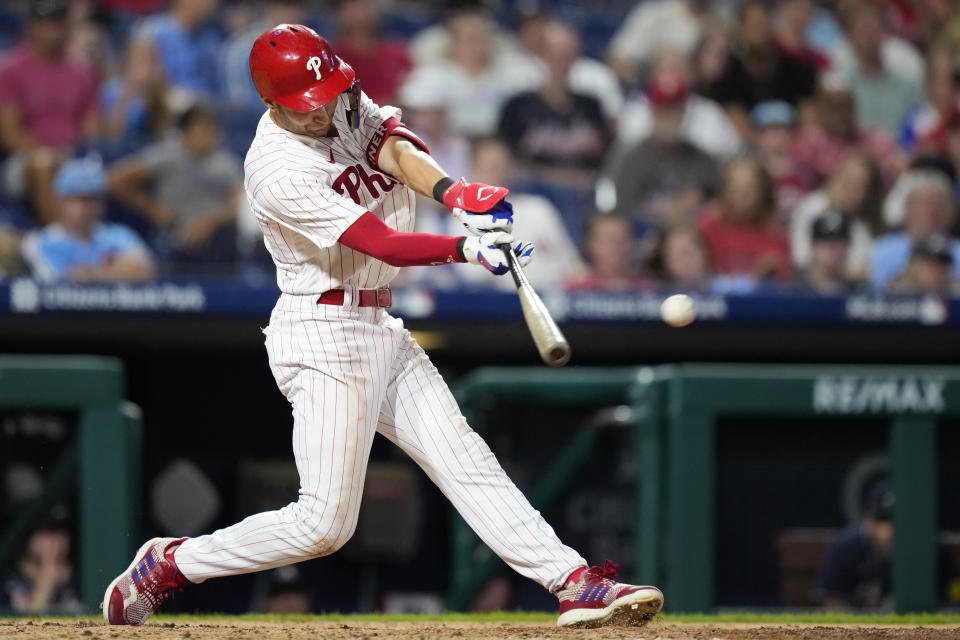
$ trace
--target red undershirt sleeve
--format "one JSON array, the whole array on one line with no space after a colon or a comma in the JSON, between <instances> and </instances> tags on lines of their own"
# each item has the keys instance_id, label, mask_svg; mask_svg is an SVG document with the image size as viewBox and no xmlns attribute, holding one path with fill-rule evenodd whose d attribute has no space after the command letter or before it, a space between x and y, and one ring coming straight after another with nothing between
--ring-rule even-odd
<instances>
[{"instance_id":1,"label":"red undershirt sleeve","mask_svg":"<svg viewBox=\"0 0 960 640\"><path fill-rule=\"evenodd\" d=\"M408 233L396 231L388 226L374 214L366 212L340 235L339 242L349 248L397 267L439 265L457 262L465 262L460 246L464 238L420 233Z\"/></svg>"}]
</instances>

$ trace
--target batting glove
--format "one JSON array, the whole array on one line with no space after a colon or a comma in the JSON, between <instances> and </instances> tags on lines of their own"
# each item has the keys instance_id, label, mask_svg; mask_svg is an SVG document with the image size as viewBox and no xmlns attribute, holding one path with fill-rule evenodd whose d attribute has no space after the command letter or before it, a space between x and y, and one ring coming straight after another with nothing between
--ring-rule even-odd
<instances>
[{"instance_id":1,"label":"batting glove","mask_svg":"<svg viewBox=\"0 0 960 640\"><path fill-rule=\"evenodd\" d=\"M531 242L514 244L514 239L509 233L498 231L485 233L480 236L473 236L465 238L462 247L463 256L466 262L483 266L495 275L502 275L510 271L505 253L500 249L500 245L510 244L522 268L531 262L534 246Z\"/></svg>"},{"instance_id":2,"label":"batting glove","mask_svg":"<svg viewBox=\"0 0 960 640\"><path fill-rule=\"evenodd\" d=\"M443 201L454 216L473 235L478 236L491 231L503 231L508 233L512 230L513 220L512 206L504 199L510 191L506 188L477 183L467 183L462 179L447 188L443 195Z\"/></svg>"}]
</instances>

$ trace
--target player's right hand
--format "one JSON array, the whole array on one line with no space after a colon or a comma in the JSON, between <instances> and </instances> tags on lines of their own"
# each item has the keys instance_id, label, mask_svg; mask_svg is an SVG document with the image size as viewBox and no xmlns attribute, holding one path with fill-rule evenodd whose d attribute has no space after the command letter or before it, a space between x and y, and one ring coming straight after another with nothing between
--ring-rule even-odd
<instances>
[{"instance_id":1,"label":"player's right hand","mask_svg":"<svg viewBox=\"0 0 960 640\"><path fill-rule=\"evenodd\" d=\"M464 258L468 263L481 265L495 275L502 275L510 271L506 256L499 246L507 243L512 247L521 267L526 266L531 261L534 248L532 243L517 243L511 234L499 231L485 233L480 236L471 236L465 238L462 248Z\"/></svg>"}]
</instances>

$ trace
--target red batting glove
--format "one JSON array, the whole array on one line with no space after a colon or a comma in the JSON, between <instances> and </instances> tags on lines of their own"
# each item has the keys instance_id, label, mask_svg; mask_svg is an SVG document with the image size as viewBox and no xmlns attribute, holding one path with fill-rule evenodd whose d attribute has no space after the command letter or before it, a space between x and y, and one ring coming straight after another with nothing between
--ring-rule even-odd
<instances>
[{"instance_id":1,"label":"red batting glove","mask_svg":"<svg viewBox=\"0 0 960 640\"><path fill-rule=\"evenodd\" d=\"M461 209L468 212L479 213L484 213L492 209L507 196L509 192L507 188L489 185L482 183L468 183L462 178L447 188L443 195L443 202L452 213L456 209Z\"/></svg>"}]
</instances>

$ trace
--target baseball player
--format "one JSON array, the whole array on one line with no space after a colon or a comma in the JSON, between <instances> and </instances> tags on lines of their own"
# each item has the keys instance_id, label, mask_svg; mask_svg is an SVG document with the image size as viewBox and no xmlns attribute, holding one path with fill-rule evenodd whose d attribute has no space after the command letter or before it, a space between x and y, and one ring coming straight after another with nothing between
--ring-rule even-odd
<instances>
[{"instance_id":1,"label":"baseball player","mask_svg":"<svg viewBox=\"0 0 960 640\"><path fill-rule=\"evenodd\" d=\"M467 424L443 379L402 323L385 310L392 305L389 284L402 266L469 262L502 276L508 269L501 245L511 245L521 264L529 262L533 248L511 237L512 213L505 188L449 178L432 158L423 142L401 122L398 108L377 106L361 91L352 68L334 54L326 40L302 25L280 25L262 34L249 55L252 78L267 108L245 160L245 191L277 268L280 296L264 334L271 369L294 414L292 445L301 483L298 500L279 510L252 515L238 524L196 538L154 538L141 547L128 568L108 585L101 608L108 624L142 625L174 590L212 578L264 570L334 553L348 541L356 527L368 457L374 435L379 432L406 452L443 492L482 540L518 573L536 581L559 598L561 626L595 626L609 623L642 624L661 609L664 596L657 588L616 583L616 564L590 567L578 553L565 545L505 474L488 446ZM414 233L414 192L430 195L446 205L469 232L461 238Z\"/></svg>"}]
</instances>

